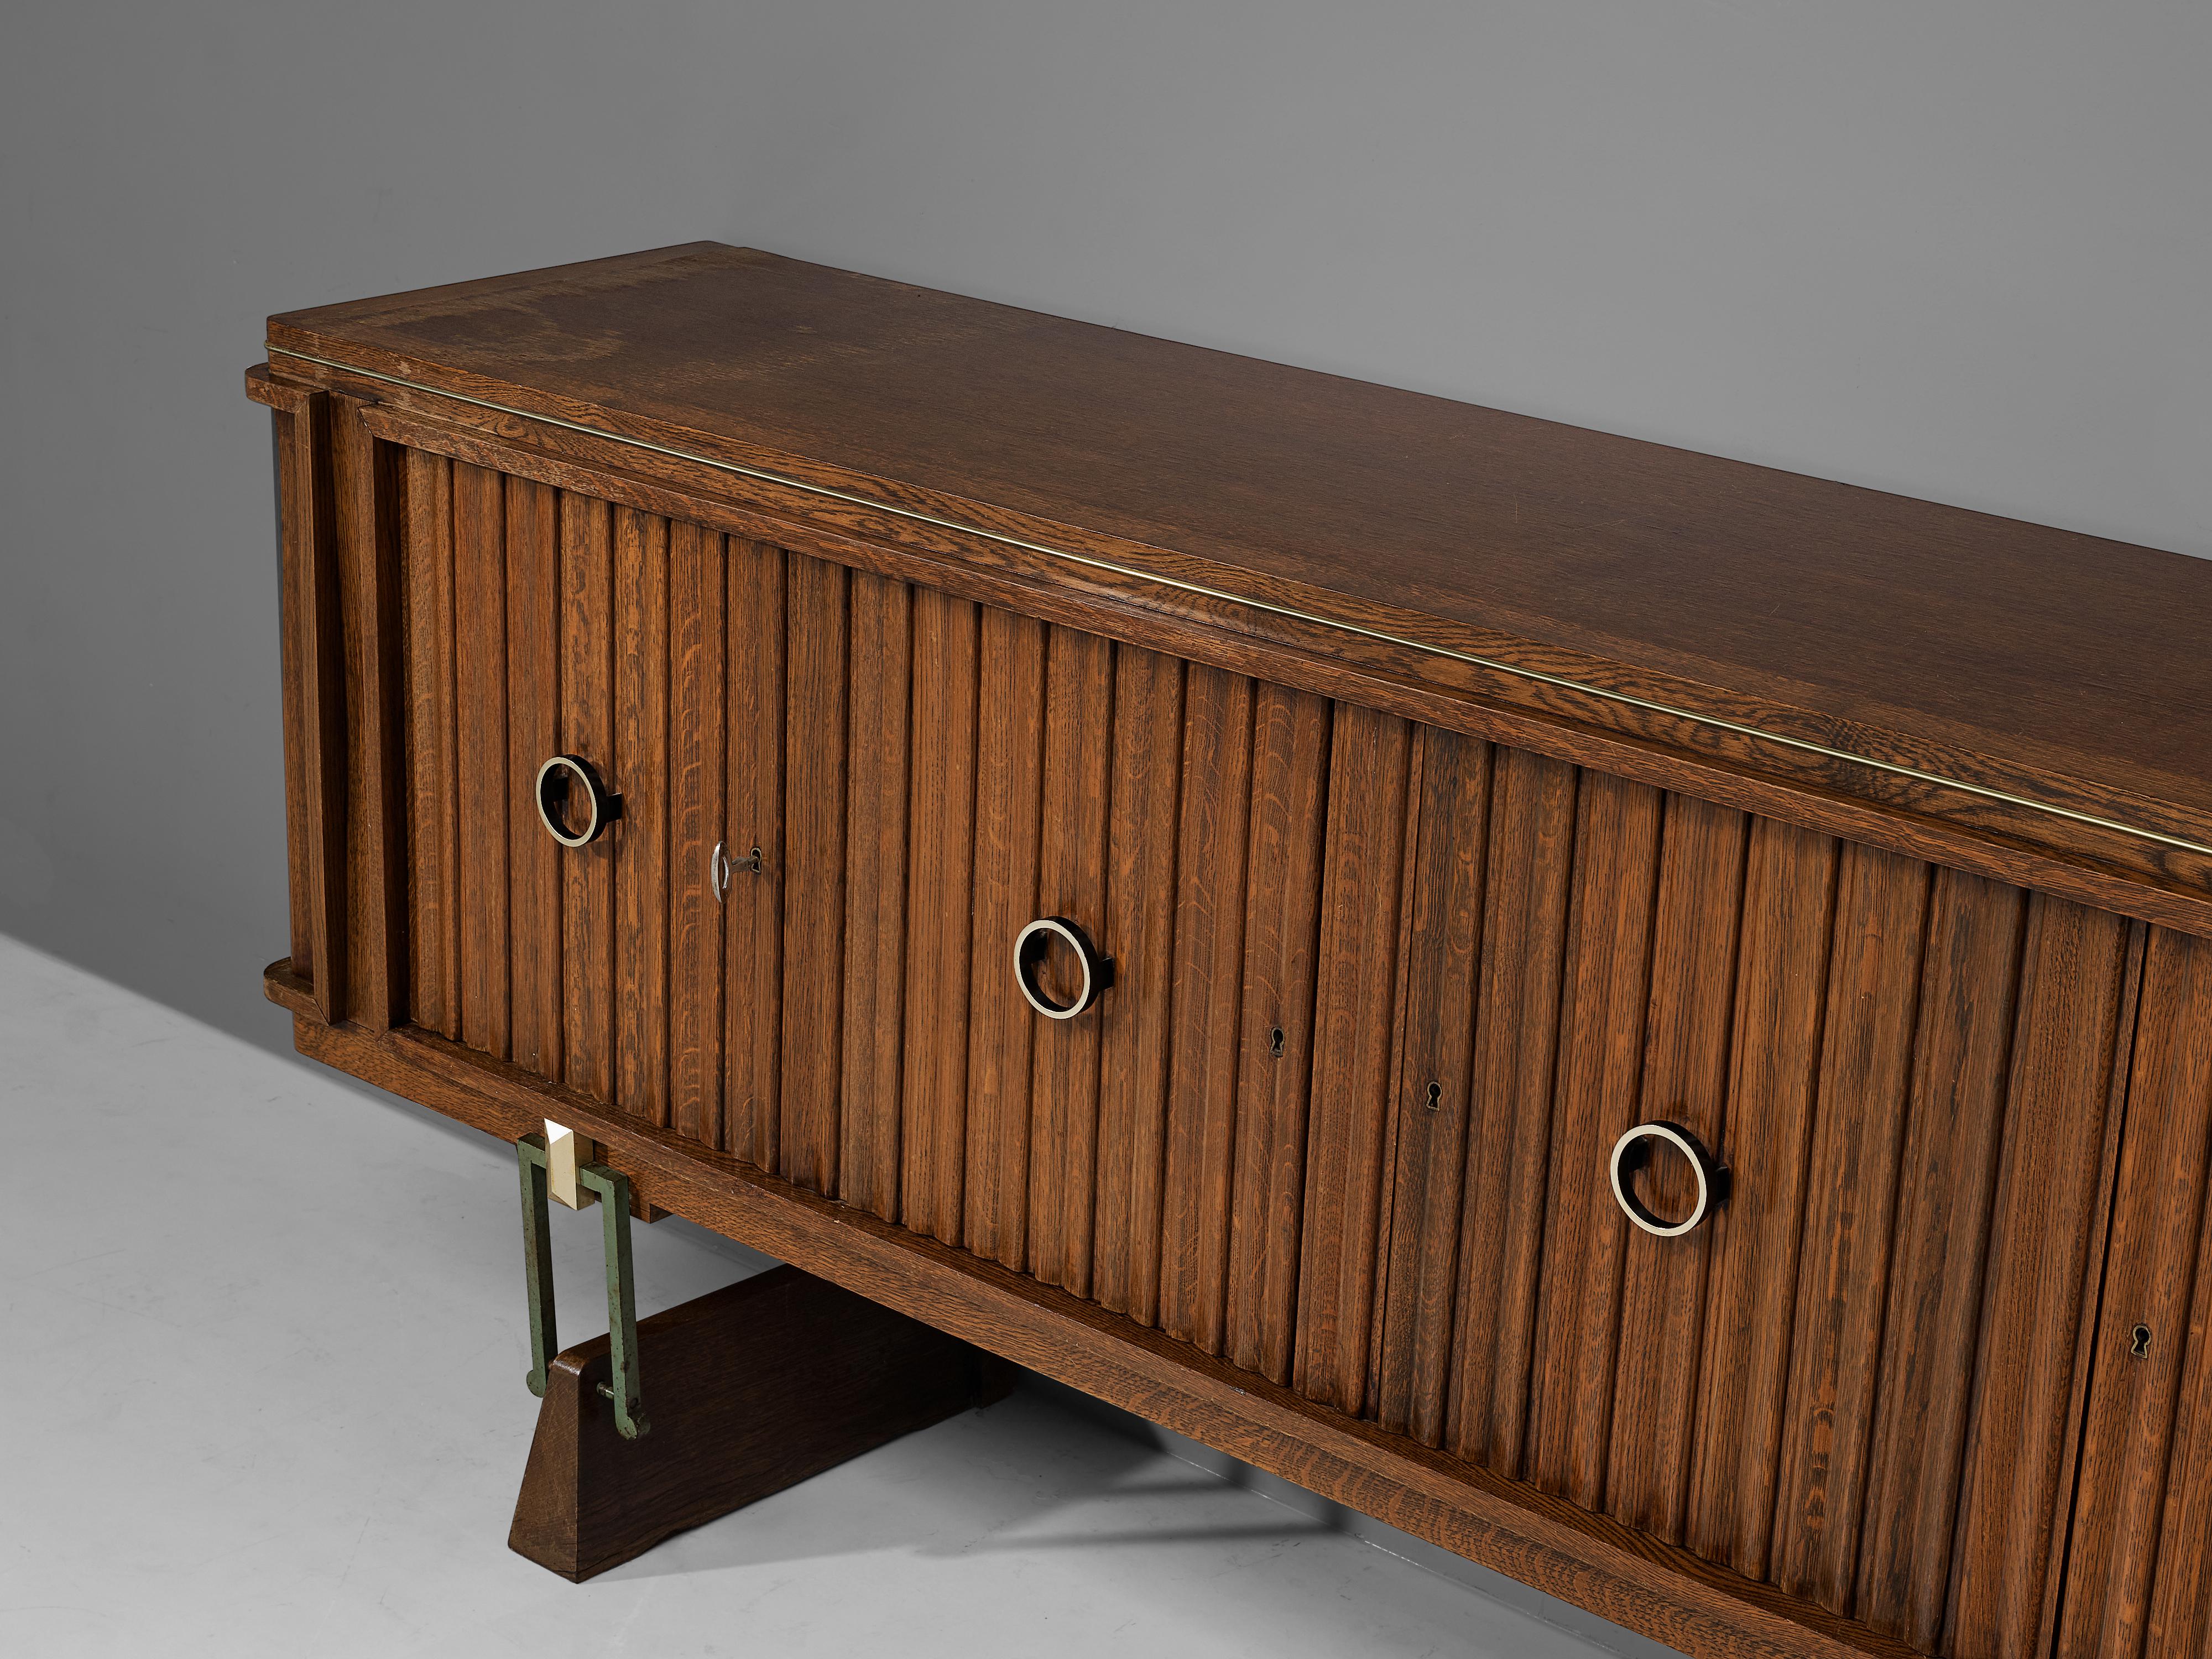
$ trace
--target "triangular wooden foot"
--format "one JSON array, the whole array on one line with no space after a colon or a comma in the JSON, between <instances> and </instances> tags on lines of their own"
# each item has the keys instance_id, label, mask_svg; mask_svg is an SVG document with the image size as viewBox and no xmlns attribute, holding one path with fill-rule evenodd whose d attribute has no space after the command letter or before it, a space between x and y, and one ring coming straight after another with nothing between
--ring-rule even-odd
<instances>
[{"instance_id":1,"label":"triangular wooden foot","mask_svg":"<svg viewBox=\"0 0 2212 1659\"><path fill-rule=\"evenodd\" d=\"M792 1267L781 1267L639 1322L640 1370L649 1434L636 1442L622 1440L599 1385L610 1378L609 1341L604 1336L562 1352L552 1363L508 1542L515 1551L570 1579L580 1582L639 1555L664 1539L787 1487L873 1448L1007 1392L1012 1368L968 1344Z\"/></svg>"}]
</instances>

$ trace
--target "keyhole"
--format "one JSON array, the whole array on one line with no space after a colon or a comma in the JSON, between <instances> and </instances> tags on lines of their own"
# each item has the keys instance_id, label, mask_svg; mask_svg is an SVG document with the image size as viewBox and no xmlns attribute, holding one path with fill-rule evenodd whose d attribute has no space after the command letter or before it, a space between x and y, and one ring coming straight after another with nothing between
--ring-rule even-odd
<instances>
[{"instance_id":1,"label":"keyhole","mask_svg":"<svg viewBox=\"0 0 2212 1659\"><path fill-rule=\"evenodd\" d=\"M2138 1323L2133 1327L2130 1342L2130 1353L2137 1358L2148 1358L2153 1333L2146 1324Z\"/></svg>"},{"instance_id":2,"label":"keyhole","mask_svg":"<svg viewBox=\"0 0 2212 1659\"><path fill-rule=\"evenodd\" d=\"M1285 1052L1285 1035L1282 1028L1279 1026L1271 1029L1268 1039L1268 1048L1271 1058L1280 1059Z\"/></svg>"},{"instance_id":3,"label":"keyhole","mask_svg":"<svg viewBox=\"0 0 2212 1659\"><path fill-rule=\"evenodd\" d=\"M1425 1085L1425 1109L1432 1112L1440 1109L1441 1099L1441 1084L1432 1079Z\"/></svg>"}]
</instances>

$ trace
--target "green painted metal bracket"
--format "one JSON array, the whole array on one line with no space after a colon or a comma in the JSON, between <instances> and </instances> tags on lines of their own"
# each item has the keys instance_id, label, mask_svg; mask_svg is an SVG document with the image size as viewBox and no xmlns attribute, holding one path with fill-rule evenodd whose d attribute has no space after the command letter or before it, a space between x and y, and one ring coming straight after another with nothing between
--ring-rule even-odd
<instances>
[{"instance_id":1,"label":"green painted metal bracket","mask_svg":"<svg viewBox=\"0 0 2212 1659\"><path fill-rule=\"evenodd\" d=\"M651 1427L641 1411L630 1228L630 1201L628 1178L606 1165L594 1164L579 1170L578 1181L600 1196L613 1383L600 1385L600 1393L613 1403L617 1431L625 1440L644 1437ZM533 1395L544 1395L549 1364L558 1351L550 1232L547 1151L544 1136L532 1133L518 1139L532 1359L526 1382Z\"/></svg>"},{"instance_id":2,"label":"green painted metal bracket","mask_svg":"<svg viewBox=\"0 0 2212 1659\"><path fill-rule=\"evenodd\" d=\"M541 1134L529 1133L519 1138L517 1147L520 1181L532 1365L526 1380L532 1395L542 1398L546 1389L549 1362L557 1351L553 1275L550 1236L549 1173L545 1139Z\"/></svg>"},{"instance_id":3,"label":"green painted metal bracket","mask_svg":"<svg viewBox=\"0 0 2212 1659\"><path fill-rule=\"evenodd\" d=\"M631 1209L628 1178L605 1165L594 1164L578 1170L578 1182L599 1194L603 1225L612 1375L612 1386L601 1384L601 1392L612 1401L618 1431L623 1438L635 1440L648 1433L650 1425L641 1413L630 1226Z\"/></svg>"}]
</instances>

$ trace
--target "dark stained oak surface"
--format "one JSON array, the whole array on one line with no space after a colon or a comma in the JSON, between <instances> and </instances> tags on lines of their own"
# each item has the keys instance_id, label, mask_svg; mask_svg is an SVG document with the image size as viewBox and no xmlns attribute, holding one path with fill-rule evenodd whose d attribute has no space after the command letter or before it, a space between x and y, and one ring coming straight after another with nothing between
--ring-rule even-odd
<instances>
[{"instance_id":1,"label":"dark stained oak surface","mask_svg":"<svg viewBox=\"0 0 2212 1659\"><path fill-rule=\"evenodd\" d=\"M931 1327L788 1267L779 1267L637 1322L639 1372L650 1380L649 1433L624 1442L599 1392L611 1378L609 1338L603 1334L565 1351L552 1361L508 1543L518 1553L578 1583L635 1558L667 1537L775 1493L903 1435L1003 1397L1013 1380L1010 1368Z\"/></svg>"},{"instance_id":2,"label":"dark stained oak surface","mask_svg":"<svg viewBox=\"0 0 2212 1659\"><path fill-rule=\"evenodd\" d=\"M2212 567L704 245L278 319L248 391L277 416L293 959L268 977L304 1052L509 1139L553 1113L599 1141L647 1212L669 1209L1702 1656L2198 1651L2212 1617L2210 1325L2212 855L2063 815L2069 805L2212 845L2201 650ZM1697 1233L1660 1241L1631 1229L1606 1186L1607 1149L1645 1119L1685 1122L1735 1171L1729 1200ZM1108 999L1066 1026L1035 1018L1013 988L1010 942L1036 914L1077 917L1118 963ZM527 783L547 752L590 756L629 804L610 836L568 851L542 836ZM703 1515L708 1461L617 1497L642 1542ZM554 1559L590 1565L576 1413L556 1424ZM1950 776L1949 785L1796 747L1790 733ZM1662 1162L1638 1179L1662 1212L1688 1203L1686 1170ZM821 1444L859 1443L834 1411Z\"/></svg>"},{"instance_id":3,"label":"dark stained oak surface","mask_svg":"<svg viewBox=\"0 0 2212 1659\"><path fill-rule=\"evenodd\" d=\"M707 243L272 318L270 344L454 390L515 387L518 405L697 435L702 454L786 456L883 483L886 501L918 490L1212 562L1255 598L1288 585L1576 652L1713 691L1713 711L1750 698L1808 716L1801 730L1856 734L1893 760L1960 749L2087 787L2093 797L2157 802L2150 820L2212 839L2212 562L1972 513Z\"/></svg>"}]
</instances>

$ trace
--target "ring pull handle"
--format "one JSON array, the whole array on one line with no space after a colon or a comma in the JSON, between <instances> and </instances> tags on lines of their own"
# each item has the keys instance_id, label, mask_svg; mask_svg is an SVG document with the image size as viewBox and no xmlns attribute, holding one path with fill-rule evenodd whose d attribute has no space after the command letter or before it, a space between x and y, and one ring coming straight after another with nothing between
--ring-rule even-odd
<instances>
[{"instance_id":1,"label":"ring pull handle","mask_svg":"<svg viewBox=\"0 0 2212 1659\"><path fill-rule=\"evenodd\" d=\"M1100 953L1080 925L1064 917L1046 917L1031 921L1018 934L1014 948L1015 978L1024 997L1036 1012L1051 1019L1071 1019L1088 1010L1115 981L1114 959ZM1055 941L1067 946L1076 956L1083 971L1079 994L1066 1004L1055 1001L1044 993L1037 976L1048 951Z\"/></svg>"},{"instance_id":2,"label":"ring pull handle","mask_svg":"<svg viewBox=\"0 0 2212 1659\"><path fill-rule=\"evenodd\" d=\"M1658 1237L1674 1237L1686 1234L1705 1221L1714 1208L1727 1201L1730 1175L1691 1130L1674 1121L1653 1121L1630 1127L1615 1142L1609 1162L1612 1191L1621 1209L1637 1226ZM1696 1204L1687 1218L1673 1223L1656 1214L1635 1194L1631 1180L1635 1171L1648 1163L1656 1143L1670 1146L1688 1159L1698 1186Z\"/></svg>"},{"instance_id":3,"label":"ring pull handle","mask_svg":"<svg viewBox=\"0 0 2212 1659\"><path fill-rule=\"evenodd\" d=\"M537 774L534 793L538 814L548 832L563 847L582 848L598 838L609 824L622 816L622 797L609 792L590 763L575 755L556 755L544 762ZM568 812L580 793L586 815L580 828L572 827Z\"/></svg>"}]
</instances>

